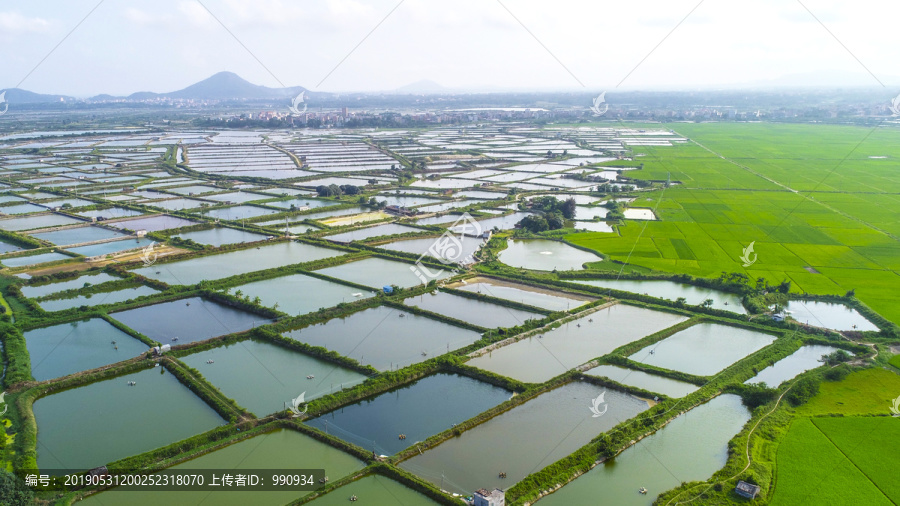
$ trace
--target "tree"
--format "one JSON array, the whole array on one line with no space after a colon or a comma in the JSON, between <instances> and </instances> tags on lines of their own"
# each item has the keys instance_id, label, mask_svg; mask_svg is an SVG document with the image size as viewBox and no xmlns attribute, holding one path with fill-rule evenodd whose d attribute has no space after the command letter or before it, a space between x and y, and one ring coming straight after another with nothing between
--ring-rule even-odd
<instances>
[{"instance_id":1,"label":"tree","mask_svg":"<svg viewBox=\"0 0 900 506\"><path fill-rule=\"evenodd\" d=\"M574 198L569 198L564 201L560 206L560 211L565 218L570 220L574 218L577 210L576 203Z\"/></svg>"},{"instance_id":2,"label":"tree","mask_svg":"<svg viewBox=\"0 0 900 506\"><path fill-rule=\"evenodd\" d=\"M4 469L0 471L0 497L3 505L16 506L23 506L32 504L33 498L33 491L26 487L23 481ZM5 434L0 434L2 436L5 438Z\"/></svg>"},{"instance_id":3,"label":"tree","mask_svg":"<svg viewBox=\"0 0 900 506\"><path fill-rule=\"evenodd\" d=\"M324 185L320 185L316 187L316 191L319 197L328 197L332 196L332 192L330 188L330 187Z\"/></svg>"},{"instance_id":4,"label":"tree","mask_svg":"<svg viewBox=\"0 0 900 506\"><path fill-rule=\"evenodd\" d=\"M797 381L791 389L786 395L786 398L792 405L797 406L805 403L818 393L819 389L819 382L815 376L807 376Z\"/></svg>"},{"instance_id":5,"label":"tree","mask_svg":"<svg viewBox=\"0 0 900 506\"><path fill-rule=\"evenodd\" d=\"M821 357L819 361L831 366L837 365L849 361L853 356L845 350L840 349L830 354L826 354Z\"/></svg>"},{"instance_id":6,"label":"tree","mask_svg":"<svg viewBox=\"0 0 900 506\"><path fill-rule=\"evenodd\" d=\"M339 188L342 193L346 195L356 195L360 193L360 187L353 185L341 185Z\"/></svg>"},{"instance_id":7,"label":"tree","mask_svg":"<svg viewBox=\"0 0 900 506\"><path fill-rule=\"evenodd\" d=\"M714 302L713 299L707 299L702 303L703 307L710 308Z\"/></svg>"},{"instance_id":8,"label":"tree","mask_svg":"<svg viewBox=\"0 0 900 506\"><path fill-rule=\"evenodd\" d=\"M336 197L338 197L342 195L342 193L341 189L338 185L334 184L332 184L327 187L329 188L331 192L331 196Z\"/></svg>"},{"instance_id":9,"label":"tree","mask_svg":"<svg viewBox=\"0 0 900 506\"><path fill-rule=\"evenodd\" d=\"M533 233L537 233L545 231L549 229L548 221L543 216L537 215L530 215L527 216L519 222L522 228L527 230Z\"/></svg>"},{"instance_id":10,"label":"tree","mask_svg":"<svg viewBox=\"0 0 900 506\"><path fill-rule=\"evenodd\" d=\"M687 300L685 297L678 297L675 302L675 304L679 306L683 306L686 304Z\"/></svg>"}]
</instances>

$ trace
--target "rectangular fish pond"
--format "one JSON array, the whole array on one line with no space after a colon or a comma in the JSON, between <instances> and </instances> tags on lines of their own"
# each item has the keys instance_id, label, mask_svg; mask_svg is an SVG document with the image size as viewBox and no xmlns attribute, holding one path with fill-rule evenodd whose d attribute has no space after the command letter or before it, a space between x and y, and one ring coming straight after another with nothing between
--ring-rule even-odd
<instances>
[{"instance_id":1,"label":"rectangular fish pond","mask_svg":"<svg viewBox=\"0 0 900 506\"><path fill-rule=\"evenodd\" d=\"M342 318L338 318L285 333L287 337L315 346L322 346L380 370L385 370L420 362L470 344L480 339L481 335L477 332L389 307L380 306L357 312Z\"/></svg>"},{"instance_id":2,"label":"rectangular fish pond","mask_svg":"<svg viewBox=\"0 0 900 506\"><path fill-rule=\"evenodd\" d=\"M173 285L192 285L204 280L214 280L246 273L343 255L346 252L291 241L287 241L252 248L170 262L162 260L152 266L135 269L135 273Z\"/></svg>"},{"instance_id":3,"label":"rectangular fish pond","mask_svg":"<svg viewBox=\"0 0 900 506\"><path fill-rule=\"evenodd\" d=\"M139 454L209 430L225 422L217 413L162 367L154 367L134 373L51 394L34 402L33 410L37 424L37 465L41 469L87 470L129 456Z\"/></svg>"},{"instance_id":4,"label":"rectangular fish pond","mask_svg":"<svg viewBox=\"0 0 900 506\"><path fill-rule=\"evenodd\" d=\"M323 431L381 455L392 455L413 444L445 430L503 402L510 398L512 392L465 376L439 373L344 407L305 422ZM401 434L407 437L401 439Z\"/></svg>"},{"instance_id":5,"label":"rectangular fish pond","mask_svg":"<svg viewBox=\"0 0 900 506\"><path fill-rule=\"evenodd\" d=\"M246 340L198 352L179 359L188 366L198 370L207 380L240 405L258 416L263 416L286 409L285 402L289 406L292 399L303 393L307 402L316 398L354 385L366 379L364 375L329 362L264 341Z\"/></svg>"},{"instance_id":6,"label":"rectangular fish pond","mask_svg":"<svg viewBox=\"0 0 900 506\"><path fill-rule=\"evenodd\" d=\"M275 308L290 315L301 315L331 307L343 302L350 302L374 296L374 292L302 274L294 274L243 284L230 289L230 293L235 294L240 291L242 297L248 296L252 299L259 297L262 305Z\"/></svg>"},{"instance_id":7,"label":"rectangular fish pond","mask_svg":"<svg viewBox=\"0 0 900 506\"><path fill-rule=\"evenodd\" d=\"M618 456L603 463L541 500L538 504L550 506L565 506L579 504L595 504L600 497L603 503L625 506L651 506L659 494L688 482L705 480L725 465L728 457L728 443L751 417L737 395L724 394L677 417L660 430L628 448ZM646 495L639 492L640 488L648 489ZM692 497L686 493L685 499Z\"/></svg>"},{"instance_id":8,"label":"rectangular fish pond","mask_svg":"<svg viewBox=\"0 0 900 506\"><path fill-rule=\"evenodd\" d=\"M468 361L466 364L526 382L541 383L579 365L611 352L619 347L687 320L684 316L621 304L616 304L569 322L547 332L520 340Z\"/></svg>"},{"instance_id":9,"label":"rectangular fish pond","mask_svg":"<svg viewBox=\"0 0 900 506\"><path fill-rule=\"evenodd\" d=\"M172 468L188 472L193 469L215 469L230 470L235 475L242 470L265 469L325 469L327 477L334 481L363 468L365 464L354 457L306 435L288 429L278 429L228 446L177 465ZM98 506L124 505L133 506L157 506L161 504L182 506L206 504L220 506L281 506L311 493L303 491L266 491L262 492L206 491L121 491L113 489L90 497L80 504Z\"/></svg>"},{"instance_id":10,"label":"rectangular fish pond","mask_svg":"<svg viewBox=\"0 0 900 506\"><path fill-rule=\"evenodd\" d=\"M545 289L523 284L509 282L504 280L482 277L477 277L449 286L455 289L476 293L482 293L486 295L546 309L550 311L566 311L573 309L596 299L585 296L577 295Z\"/></svg>"},{"instance_id":11,"label":"rectangular fish pond","mask_svg":"<svg viewBox=\"0 0 900 506\"><path fill-rule=\"evenodd\" d=\"M78 321L24 331L24 335L31 362L32 375L38 382L96 368L136 357L147 350L149 346L118 329L100 317Z\"/></svg>"},{"instance_id":12,"label":"rectangular fish pond","mask_svg":"<svg viewBox=\"0 0 900 506\"><path fill-rule=\"evenodd\" d=\"M247 330L255 326L266 324L273 321L262 316L237 309L198 297L184 299L154 304L112 313L113 318L140 333L163 344L184 344Z\"/></svg>"},{"instance_id":13,"label":"rectangular fish pond","mask_svg":"<svg viewBox=\"0 0 900 506\"><path fill-rule=\"evenodd\" d=\"M545 467L583 446L600 434L648 409L647 402L627 394L583 382L573 382L543 394L520 405L432 448L422 448L422 453L400 463L401 467L451 492L467 495L480 488L509 488L528 475ZM594 417L591 410L594 400L602 393L605 411L602 416ZM500 472L506 473L506 478L500 478Z\"/></svg>"},{"instance_id":14,"label":"rectangular fish pond","mask_svg":"<svg viewBox=\"0 0 900 506\"><path fill-rule=\"evenodd\" d=\"M521 324L530 319L539 320L545 317L544 314L513 308L441 291L436 291L402 300L404 304L440 314L486 328L513 327Z\"/></svg>"},{"instance_id":15,"label":"rectangular fish pond","mask_svg":"<svg viewBox=\"0 0 900 506\"><path fill-rule=\"evenodd\" d=\"M715 374L741 359L767 346L775 341L775 336L755 331L725 325L710 323L701 323L692 326L643 349L629 357L632 360L654 366L701 376L707 376Z\"/></svg>"}]
</instances>

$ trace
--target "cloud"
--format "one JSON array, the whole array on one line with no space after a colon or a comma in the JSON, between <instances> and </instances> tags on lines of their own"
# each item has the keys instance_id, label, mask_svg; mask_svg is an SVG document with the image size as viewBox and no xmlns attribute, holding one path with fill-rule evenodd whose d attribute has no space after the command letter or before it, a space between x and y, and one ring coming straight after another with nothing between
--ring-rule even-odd
<instances>
[{"instance_id":1,"label":"cloud","mask_svg":"<svg viewBox=\"0 0 900 506\"><path fill-rule=\"evenodd\" d=\"M9 34L10 33L16 34L23 33L43 33L48 31L51 27L52 22L40 17L26 17L16 12L0 12L0 32Z\"/></svg>"}]
</instances>

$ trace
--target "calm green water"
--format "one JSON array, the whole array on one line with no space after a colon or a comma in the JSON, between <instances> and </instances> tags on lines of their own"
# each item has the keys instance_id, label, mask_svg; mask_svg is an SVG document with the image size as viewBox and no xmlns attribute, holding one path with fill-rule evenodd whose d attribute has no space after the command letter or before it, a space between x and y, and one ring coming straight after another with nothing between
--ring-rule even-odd
<instances>
[{"instance_id":1,"label":"calm green water","mask_svg":"<svg viewBox=\"0 0 900 506\"><path fill-rule=\"evenodd\" d=\"M544 337L534 336L503 347L471 360L466 364L527 382L540 383L588 361L606 354L621 346L686 320L683 316L621 304L617 304L565 324L541 335Z\"/></svg>"},{"instance_id":2,"label":"calm green water","mask_svg":"<svg viewBox=\"0 0 900 506\"><path fill-rule=\"evenodd\" d=\"M14 244L6 242L0 241L0 254L5 253L22 250L23 248Z\"/></svg>"},{"instance_id":3,"label":"calm green water","mask_svg":"<svg viewBox=\"0 0 900 506\"><path fill-rule=\"evenodd\" d=\"M110 314L113 318L142 334L163 344L182 344L205 340L210 338L243 331L272 321L261 316L197 297L184 299L144 306ZM178 340L172 341L175 336Z\"/></svg>"},{"instance_id":4,"label":"calm green water","mask_svg":"<svg viewBox=\"0 0 900 506\"><path fill-rule=\"evenodd\" d=\"M368 450L374 449L379 455L391 455L415 443L443 431L507 400L512 393L504 389L463 376L452 374L435 374L408 385L345 407L311 420L306 423ZM398 434L405 434L408 438L400 440Z\"/></svg>"},{"instance_id":5,"label":"calm green water","mask_svg":"<svg viewBox=\"0 0 900 506\"><path fill-rule=\"evenodd\" d=\"M155 294L159 291L144 285L111 292L106 292L80 296L72 298L47 300L39 302L40 307L46 311L59 311L75 307L117 303L143 296Z\"/></svg>"},{"instance_id":6,"label":"calm green water","mask_svg":"<svg viewBox=\"0 0 900 506\"><path fill-rule=\"evenodd\" d=\"M724 325L708 323L701 323L679 332L632 355L629 359L663 368L704 376L715 374L735 362L775 341L775 337L771 335Z\"/></svg>"},{"instance_id":7,"label":"calm green water","mask_svg":"<svg viewBox=\"0 0 900 506\"><path fill-rule=\"evenodd\" d=\"M50 252L41 254L26 256L22 256L11 258L5 258L0 261L4 266L11 267L16 267L33 265L67 259L73 259L73 257L55 252Z\"/></svg>"},{"instance_id":8,"label":"calm green water","mask_svg":"<svg viewBox=\"0 0 900 506\"><path fill-rule=\"evenodd\" d=\"M27 347L31 358L32 374L36 380L41 381L103 366L132 358L146 351L148 346L116 328L104 320L99 318L40 328L24 332ZM114 346L111 341L117 341Z\"/></svg>"},{"instance_id":9,"label":"calm green water","mask_svg":"<svg viewBox=\"0 0 900 506\"><path fill-rule=\"evenodd\" d=\"M428 232L418 228L404 226L394 223L387 224L359 229L328 236L324 238L333 241L347 243L353 241L359 241L374 237L415 232Z\"/></svg>"},{"instance_id":10,"label":"calm green water","mask_svg":"<svg viewBox=\"0 0 900 506\"><path fill-rule=\"evenodd\" d=\"M615 458L596 467L554 493L540 500L540 505L610 504L626 506L651 506L658 495L685 482L705 480L726 464L728 453L728 441L737 434L750 418L750 414L736 395L724 394L676 418L659 431L634 445ZM637 491L642 487L648 488L648 493L644 496Z\"/></svg>"},{"instance_id":11,"label":"calm green water","mask_svg":"<svg viewBox=\"0 0 900 506\"><path fill-rule=\"evenodd\" d=\"M548 271L557 270L582 270L585 263L602 261L602 258L593 254L573 247L562 242L539 239L525 240L517 240L509 239L508 247L499 254L500 261L508 265L527 269Z\"/></svg>"},{"instance_id":12,"label":"calm green water","mask_svg":"<svg viewBox=\"0 0 900 506\"><path fill-rule=\"evenodd\" d=\"M389 505L408 506L421 505L426 506L439 504L426 496L386 477L374 474L352 482L314 500L309 503L318 506L344 505L348 503L351 496L356 496L357 500L352 504L375 506Z\"/></svg>"},{"instance_id":13,"label":"calm green water","mask_svg":"<svg viewBox=\"0 0 900 506\"><path fill-rule=\"evenodd\" d=\"M436 355L465 346L481 338L479 333L421 316L382 306L351 314L344 318L337 318L318 324L285 333L287 337L316 346L322 346L381 370L386 370L423 361Z\"/></svg>"},{"instance_id":14,"label":"calm green water","mask_svg":"<svg viewBox=\"0 0 900 506\"><path fill-rule=\"evenodd\" d=\"M455 289L477 293L482 293L486 295L517 302L554 311L564 311L576 308L592 300L586 297L581 297L525 285L487 278L476 278L467 283L454 286Z\"/></svg>"},{"instance_id":15,"label":"calm green water","mask_svg":"<svg viewBox=\"0 0 900 506\"><path fill-rule=\"evenodd\" d=\"M84 221L57 214L47 214L45 215L4 219L0 220L0 229L14 231L35 229L84 223Z\"/></svg>"},{"instance_id":16,"label":"calm green water","mask_svg":"<svg viewBox=\"0 0 900 506\"><path fill-rule=\"evenodd\" d=\"M746 381L746 384L764 382L770 387L776 387L785 381L792 379L803 372L824 365L819 361L822 356L836 352L837 348L820 345L808 345L802 347L789 356L762 370L754 377Z\"/></svg>"},{"instance_id":17,"label":"calm green water","mask_svg":"<svg viewBox=\"0 0 900 506\"><path fill-rule=\"evenodd\" d=\"M226 244L230 244L248 242L254 242L264 240L267 236L236 229L225 227L216 227L211 229L180 234L175 236L187 240L189 239L201 244L206 244L218 247Z\"/></svg>"},{"instance_id":18,"label":"calm green water","mask_svg":"<svg viewBox=\"0 0 900 506\"><path fill-rule=\"evenodd\" d=\"M509 488L526 476L541 469L580 448L599 434L647 409L647 403L624 393L584 383L574 382L543 394L464 433L404 462L400 466L439 486L444 474L443 489L460 494L469 494L479 488ZM590 408L594 399L604 392L607 410L603 416L593 417ZM507 479L498 478L499 472L507 472Z\"/></svg>"},{"instance_id":19,"label":"calm green water","mask_svg":"<svg viewBox=\"0 0 900 506\"><path fill-rule=\"evenodd\" d=\"M279 310L291 315L300 315L316 311L320 309L334 306L342 302L349 302L374 296L373 292L301 274L295 274L264 280L234 287L229 293L235 294L240 289L242 296L259 297L263 306L272 307L277 303Z\"/></svg>"},{"instance_id":20,"label":"calm green water","mask_svg":"<svg viewBox=\"0 0 900 506\"><path fill-rule=\"evenodd\" d=\"M34 234L33 237L39 239L48 241L53 244L62 246L66 245L122 237L126 236L122 232L110 230L95 226L80 227Z\"/></svg>"},{"instance_id":21,"label":"calm green water","mask_svg":"<svg viewBox=\"0 0 900 506\"><path fill-rule=\"evenodd\" d=\"M101 272L101 273L89 275L83 275L75 279L53 283L34 286L22 286L21 291L27 298L36 298L66 290L81 288L86 284L97 285L108 281L119 280L120 278Z\"/></svg>"},{"instance_id":22,"label":"calm green water","mask_svg":"<svg viewBox=\"0 0 900 506\"><path fill-rule=\"evenodd\" d=\"M814 301L803 301L798 300L789 302L786 308L792 318L801 323L838 330L879 331L878 327L869 321L854 309L842 304Z\"/></svg>"},{"instance_id":23,"label":"calm green water","mask_svg":"<svg viewBox=\"0 0 900 506\"><path fill-rule=\"evenodd\" d=\"M286 409L284 402L289 403L304 391L306 401L340 390L341 386L348 387L363 381L365 376L354 371L273 344L260 341L247 340L197 353L180 359L187 365L200 371L206 379L239 404L259 416L263 416ZM310 374L316 378L307 379Z\"/></svg>"},{"instance_id":24,"label":"calm green water","mask_svg":"<svg viewBox=\"0 0 900 506\"><path fill-rule=\"evenodd\" d=\"M543 319L543 314L517 309L468 298L441 291L435 291L416 297L405 299L404 304L417 307L486 328L513 327L521 324L530 319Z\"/></svg>"},{"instance_id":25,"label":"calm green water","mask_svg":"<svg viewBox=\"0 0 900 506\"><path fill-rule=\"evenodd\" d=\"M462 237L454 236L452 240L445 244L453 246L451 247L443 248L442 238L438 237L400 240L380 245L377 247L391 250L421 255L425 254L446 263L466 264L474 262L473 255L485 244L483 239L466 236Z\"/></svg>"},{"instance_id":26,"label":"calm green water","mask_svg":"<svg viewBox=\"0 0 900 506\"><path fill-rule=\"evenodd\" d=\"M740 296L726 292L699 287L692 285L663 280L603 280L566 280L569 282L648 295L674 301L681 297L686 298L687 304L699 305L708 299L713 300L712 308L730 311L746 315L746 310L742 304Z\"/></svg>"},{"instance_id":27,"label":"calm green water","mask_svg":"<svg viewBox=\"0 0 900 506\"><path fill-rule=\"evenodd\" d=\"M224 220L242 220L275 213L279 211L248 205L239 205L237 206L201 211L194 211L194 214L198 214L212 218Z\"/></svg>"},{"instance_id":28,"label":"calm green water","mask_svg":"<svg viewBox=\"0 0 900 506\"><path fill-rule=\"evenodd\" d=\"M60 392L37 400L33 406L38 429L37 461L39 468L81 470L93 468L128 456L135 455L201 433L225 422L219 415L162 368L158 367ZM135 381L137 385L129 386L128 381Z\"/></svg>"},{"instance_id":29,"label":"calm green water","mask_svg":"<svg viewBox=\"0 0 900 506\"><path fill-rule=\"evenodd\" d=\"M640 388L674 398L679 398L696 391L699 387L693 384L639 371L610 365L602 365L584 372L589 375L606 377L621 384Z\"/></svg>"},{"instance_id":30,"label":"calm green water","mask_svg":"<svg viewBox=\"0 0 900 506\"><path fill-rule=\"evenodd\" d=\"M136 273L174 285L190 285L198 283L204 279L213 280L251 272L342 255L345 252L289 241L259 247L168 263L161 261L149 267L134 269Z\"/></svg>"},{"instance_id":31,"label":"calm green water","mask_svg":"<svg viewBox=\"0 0 900 506\"><path fill-rule=\"evenodd\" d=\"M387 285L396 285L402 287L412 287L423 283L412 269L417 267L415 265L372 257L318 270L321 274L371 287L378 290ZM453 272L444 268L435 279L443 279L451 276ZM430 272L436 273L438 271L429 267Z\"/></svg>"}]
</instances>

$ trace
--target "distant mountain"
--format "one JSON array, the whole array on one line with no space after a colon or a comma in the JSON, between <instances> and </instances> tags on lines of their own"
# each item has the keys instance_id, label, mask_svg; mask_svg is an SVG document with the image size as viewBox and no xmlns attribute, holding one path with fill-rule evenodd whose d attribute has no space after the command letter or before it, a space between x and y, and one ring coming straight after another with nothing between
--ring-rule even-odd
<instances>
[{"instance_id":1,"label":"distant mountain","mask_svg":"<svg viewBox=\"0 0 900 506\"><path fill-rule=\"evenodd\" d=\"M76 99L70 96L47 94L40 94L17 88L11 88L4 90L0 90L0 92L5 91L5 99L8 103L17 104L57 103L67 101L75 101Z\"/></svg>"},{"instance_id":2,"label":"distant mountain","mask_svg":"<svg viewBox=\"0 0 900 506\"><path fill-rule=\"evenodd\" d=\"M430 80L422 80L406 85L389 92L393 94L442 94L454 91Z\"/></svg>"},{"instance_id":3,"label":"distant mountain","mask_svg":"<svg viewBox=\"0 0 900 506\"><path fill-rule=\"evenodd\" d=\"M269 99L293 97L306 89L299 86L284 88L270 88L265 86L252 84L234 73L230 72L219 72L211 77L178 91L163 94L166 98L205 100L251 99Z\"/></svg>"}]
</instances>

